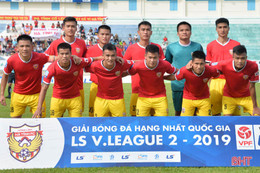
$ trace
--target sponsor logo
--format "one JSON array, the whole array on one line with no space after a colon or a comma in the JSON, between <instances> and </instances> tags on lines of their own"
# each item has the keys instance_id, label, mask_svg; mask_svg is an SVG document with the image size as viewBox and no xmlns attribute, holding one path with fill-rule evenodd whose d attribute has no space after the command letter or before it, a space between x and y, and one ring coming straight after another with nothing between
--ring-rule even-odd
<instances>
[{"instance_id":1,"label":"sponsor logo","mask_svg":"<svg viewBox=\"0 0 260 173\"><path fill-rule=\"evenodd\" d=\"M40 124L39 124L35 126L30 126L26 124L23 125L18 127L16 127L10 126L10 128L9 133L7 133L9 148L11 156L17 160L22 162L26 162L36 157L36 156L39 152L43 142L42 137L42 132L43 132L40 128Z\"/></svg>"},{"instance_id":2,"label":"sponsor logo","mask_svg":"<svg viewBox=\"0 0 260 173\"><path fill-rule=\"evenodd\" d=\"M236 156L233 156L231 160L232 166L250 166L250 160L254 158L250 156L239 157L241 156L238 157Z\"/></svg>"},{"instance_id":3,"label":"sponsor logo","mask_svg":"<svg viewBox=\"0 0 260 173\"><path fill-rule=\"evenodd\" d=\"M208 79L209 78L204 78L203 81L205 83L207 83Z\"/></svg>"},{"instance_id":4,"label":"sponsor logo","mask_svg":"<svg viewBox=\"0 0 260 173\"><path fill-rule=\"evenodd\" d=\"M130 155L129 154L127 155L122 155L122 157L121 158L126 160L129 159Z\"/></svg>"},{"instance_id":5,"label":"sponsor logo","mask_svg":"<svg viewBox=\"0 0 260 173\"><path fill-rule=\"evenodd\" d=\"M87 62L88 62L88 58L84 58L84 61Z\"/></svg>"},{"instance_id":6,"label":"sponsor logo","mask_svg":"<svg viewBox=\"0 0 260 173\"><path fill-rule=\"evenodd\" d=\"M76 156L76 160L84 160L85 156L81 155L83 156Z\"/></svg>"},{"instance_id":7,"label":"sponsor logo","mask_svg":"<svg viewBox=\"0 0 260 173\"><path fill-rule=\"evenodd\" d=\"M126 61L128 62L126 63L131 64L131 61L129 60Z\"/></svg>"},{"instance_id":8,"label":"sponsor logo","mask_svg":"<svg viewBox=\"0 0 260 173\"><path fill-rule=\"evenodd\" d=\"M250 136L251 138L252 132L248 127L244 126L243 126L239 128L237 132L239 137L243 139L248 139Z\"/></svg>"},{"instance_id":9,"label":"sponsor logo","mask_svg":"<svg viewBox=\"0 0 260 173\"><path fill-rule=\"evenodd\" d=\"M244 80L248 79L249 76L248 75L244 75L243 78Z\"/></svg>"},{"instance_id":10,"label":"sponsor logo","mask_svg":"<svg viewBox=\"0 0 260 173\"><path fill-rule=\"evenodd\" d=\"M114 160L115 156L113 154L109 156L110 160Z\"/></svg>"},{"instance_id":11,"label":"sponsor logo","mask_svg":"<svg viewBox=\"0 0 260 173\"><path fill-rule=\"evenodd\" d=\"M148 158L148 156L144 154L139 154L138 156L138 160L147 160Z\"/></svg>"},{"instance_id":12,"label":"sponsor logo","mask_svg":"<svg viewBox=\"0 0 260 173\"><path fill-rule=\"evenodd\" d=\"M174 155L168 155L167 154L166 159L174 159Z\"/></svg>"},{"instance_id":13,"label":"sponsor logo","mask_svg":"<svg viewBox=\"0 0 260 173\"><path fill-rule=\"evenodd\" d=\"M76 52L79 53L80 52L80 48L76 48Z\"/></svg>"},{"instance_id":14,"label":"sponsor logo","mask_svg":"<svg viewBox=\"0 0 260 173\"><path fill-rule=\"evenodd\" d=\"M162 76L162 72L158 72L156 73L157 77L161 77Z\"/></svg>"},{"instance_id":15,"label":"sponsor logo","mask_svg":"<svg viewBox=\"0 0 260 173\"><path fill-rule=\"evenodd\" d=\"M77 71L73 72L74 77L75 76L78 76L79 72Z\"/></svg>"},{"instance_id":16,"label":"sponsor logo","mask_svg":"<svg viewBox=\"0 0 260 173\"><path fill-rule=\"evenodd\" d=\"M115 74L116 76L120 76L121 71L120 73L120 71L116 71Z\"/></svg>"},{"instance_id":17,"label":"sponsor logo","mask_svg":"<svg viewBox=\"0 0 260 173\"><path fill-rule=\"evenodd\" d=\"M253 135L253 129L252 125L235 125L236 132L235 130L236 135L236 139L237 149L240 150L253 150L255 149Z\"/></svg>"},{"instance_id":18,"label":"sponsor logo","mask_svg":"<svg viewBox=\"0 0 260 173\"><path fill-rule=\"evenodd\" d=\"M101 155L93 155L93 160L103 160L103 156Z\"/></svg>"},{"instance_id":19,"label":"sponsor logo","mask_svg":"<svg viewBox=\"0 0 260 173\"><path fill-rule=\"evenodd\" d=\"M154 157L155 160L158 160L159 158L159 154L156 154Z\"/></svg>"},{"instance_id":20,"label":"sponsor logo","mask_svg":"<svg viewBox=\"0 0 260 173\"><path fill-rule=\"evenodd\" d=\"M36 71L37 70L39 66L39 64L34 64L33 67Z\"/></svg>"}]
</instances>

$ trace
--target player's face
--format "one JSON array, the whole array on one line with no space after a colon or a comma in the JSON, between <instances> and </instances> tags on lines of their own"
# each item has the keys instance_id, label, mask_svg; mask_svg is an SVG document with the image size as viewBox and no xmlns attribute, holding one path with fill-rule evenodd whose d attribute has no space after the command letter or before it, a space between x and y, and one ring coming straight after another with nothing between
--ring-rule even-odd
<instances>
[{"instance_id":1,"label":"player's face","mask_svg":"<svg viewBox=\"0 0 260 173\"><path fill-rule=\"evenodd\" d=\"M71 53L69 49L59 49L58 54L58 59L60 64L62 65L66 65L70 63Z\"/></svg>"},{"instance_id":2,"label":"player's face","mask_svg":"<svg viewBox=\"0 0 260 173\"><path fill-rule=\"evenodd\" d=\"M67 21L63 26L63 31L64 29L65 36L71 37L75 36L75 34L77 30L77 26L75 22L73 21Z\"/></svg>"},{"instance_id":3,"label":"player's face","mask_svg":"<svg viewBox=\"0 0 260 173\"><path fill-rule=\"evenodd\" d=\"M20 40L18 43L17 48L19 53L22 58L30 58L31 56L31 55L33 48L32 42L28 40Z\"/></svg>"},{"instance_id":4,"label":"player's face","mask_svg":"<svg viewBox=\"0 0 260 173\"><path fill-rule=\"evenodd\" d=\"M109 43L111 36L111 34L109 30L105 29L100 29L97 35L100 43L104 45Z\"/></svg>"},{"instance_id":5,"label":"player's face","mask_svg":"<svg viewBox=\"0 0 260 173\"><path fill-rule=\"evenodd\" d=\"M237 55L235 52L233 55L234 65L237 70L242 69L244 66L246 62L247 58L247 54L245 53L241 53L243 54Z\"/></svg>"},{"instance_id":6,"label":"player's face","mask_svg":"<svg viewBox=\"0 0 260 173\"><path fill-rule=\"evenodd\" d=\"M146 40L147 41L148 40L149 41L152 34L151 27L148 25L142 25L139 27L138 34L140 36L140 40Z\"/></svg>"},{"instance_id":7,"label":"player's face","mask_svg":"<svg viewBox=\"0 0 260 173\"><path fill-rule=\"evenodd\" d=\"M153 68L157 66L159 58L159 54L158 53L154 53L148 52L145 54L146 65L150 68Z\"/></svg>"},{"instance_id":8,"label":"player's face","mask_svg":"<svg viewBox=\"0 0 260 173\"><path fill-rule=\"evenodd\" d=\"M192 68L195 73L199 75L200 74L204 71L205 65L206 65L205 60L197 58L195 58L192 62Z\"/></svg>"},{"instance_id":9,"label":"player's face","mask_svg":"<svg viewBox=\"0 0 260 173\"><path fill-rule=\"evenodd\" d=\"M104 50L103 53L104 61L104 65L107 67L113 67L116 59L116 51L112 50Z\"/></svg>"},{"instance_id":10,"label":"player's face","mask_svg":"<svg viewBox=\"0 0 260 173\"><path fill-rule=\"evenodd\" d=\"M177 34L180 40L185 40L190 39L191 35L191 30L189 26L190 25L180 25L178 29L178 30Z\"/></svg>"},{"instance_id":11,"label":"player's face","mask_svg":"<svg viewBox=\"0 0 260 173\"><path fill-rule=\"evenodd\" d=\"M229 32L229 26L225 23L219 23L218 25L217 23L216 30L217 32L219 37L227 37Z\"/></svg>"}]
</instances>

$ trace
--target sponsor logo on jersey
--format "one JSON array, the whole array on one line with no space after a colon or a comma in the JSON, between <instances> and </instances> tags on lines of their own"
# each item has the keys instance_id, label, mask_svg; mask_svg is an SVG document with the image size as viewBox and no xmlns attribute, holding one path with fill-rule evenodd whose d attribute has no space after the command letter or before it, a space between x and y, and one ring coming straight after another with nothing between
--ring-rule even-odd
<instances>
[{"instance_id":1,"label":"sponsor logo on jersey","mask_svg":"<svg viewBox=\"0 0 260 173\"><path fill-rule=\"evenodd\" d=\"M72 73L74 74L72 75L76 76L80 73L77 71L76 71Z\"/></svg>"},{"instance_id":2,"label":"sponsor logo on jersey","mask_svg":"<svg viewBox=\"0 0 260 173\"><path fill-rule=\"evenodd\" d=\"M39 64L34 64L33 67L36 71L37 70L39 66Z\"/></svg>"},{"instance_id":3,"label":"sponsor logo on jersey","mask_svg":"<svg viewBox=\"0 0 260 173\"><path fill-rule=\"evenodd\" d=\"M30 126L26 124L21 125L23 126L16 127L10 126L9 131L7 134L8 139L7 139L11 156L15 159L21 162L26 162L36 157L36 156L39 152L43 142L42 137L42 132L43 132L40 127L40 124L34 126Z\"/></svg>"}]
</instances>

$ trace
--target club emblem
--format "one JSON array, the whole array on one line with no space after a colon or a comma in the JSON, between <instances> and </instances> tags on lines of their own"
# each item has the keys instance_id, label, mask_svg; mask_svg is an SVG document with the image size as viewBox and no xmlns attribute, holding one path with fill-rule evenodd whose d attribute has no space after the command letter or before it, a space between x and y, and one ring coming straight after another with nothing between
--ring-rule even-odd
<instances>
[{"instance_id":1,"label":"club emblem","mask_svg":"<svg viewBox=\"0 0 260 173\"><path fill-rule=\"evenodd\" d=\"M161 77L162 76L162 72L158 72L156 73L157 77Z\"/></svg>"},{"instance_id":2,"label":"club emblem","mask_svg":"<svg viewBox=\"0 0 260 173\"><path fill-rule=\"evenodd\" d=\"M79 53L80 52L80 48L76 48L76 52Z\"/></svg>"},{"instance_id":3,"label":"club emblem","mask_svg":"<svg viewBox=\"0 0 260 173\"><path fill-rule=\"evenodd\" d=\"M36 71L37 70L39 66L39 64L34 64L33 67Z\"/></svg>"},{"instance_id":4,"label":"club emblem","mask_svg":"<svg viewBox=\"0 0 260 173\"><path fill-rule=\"evenodd\" d=\"M207 83L208 79L209 78L204 78L203 81L205 83Z\"/></svg>"},{"instance_id":5,"label":"club emblem","mask_svg":"<svg viewBox=\"0 0 260 173\"><path fill-rule=\"evenodd\" d=\"M43 132L40 128L40 124L35 126L29 126L26 124L23 125L18 127L14 127L10 126L10 128L9 133L7 133L9 148L11 156L17 160L25 163L26 162L34 158L39 152L43 141L42 138L42 132Z\"/></svg>"},{"instance_id":6,"label":"club emblem","mask_svg":"<svg viewBox=\"0 0 260 173\"><path fill-rule=\"evenodd\" d=\"M76 71L72 74L75 76L77 76L79 72L77 71Z\"/></svg>"},{"instance_id":7,"label":"club emblem","mask_svg":"<svg viewBox=\"0 0 260 173\"><path fill-rule=\"evenodd\" d=\"M120 71L116 71L115 74L116 76L120 76Z\"/></svg>"},{"instance_id":8,"label":"club emblem","mask_svg":"<svg viewBox=\"0 0 260 173\"><path fill-rule=\"evenodd\" d=\"M245 79L248 79L249 76L248 75L244 75L243 78L243 79L247 80Z\"/></svg>"}]
</instances>

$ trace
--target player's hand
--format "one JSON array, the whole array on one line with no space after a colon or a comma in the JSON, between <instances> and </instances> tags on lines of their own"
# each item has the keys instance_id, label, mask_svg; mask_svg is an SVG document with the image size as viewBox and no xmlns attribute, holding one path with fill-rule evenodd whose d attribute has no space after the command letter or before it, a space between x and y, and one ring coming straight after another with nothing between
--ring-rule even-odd
<instances>
[{"instance_id":1,"label":"player's hand","mask_svg":"<svg viewBox=\"0 0 260 173\"><path fill-rule=\"evenodd\" d=\"M79 65L81 63L82 59L75 55L72 55L74 63L77 65Z\"/></svg>"},{"instance_id":2,"label":"player's hand","mask_svg":"<svg viewBox=\"0 0 260 173\"><path fill-rule=\"evenodd\" d=\"M259 107L255 107L254 109L253 107L253 116L260 116L260 108Z\"/></svg>"},{"instance_id":3,"label":"player's hand","mask_svg":"<svg viewBox=\"0 0 260 173\"><path fill-rule=\"evenodd\" d=\"M34 114L33 114L32 118L41 118L42 117L42 113L40 109L39 111L38 108Z\"/></svg>"},{"instance_id":4,"label":"player's hand","mask_svg":"<svg viewBox=\"0 0 260 173\"><path fill-rule=\"evenodd\" d=\"M4 96L1 96L0 100L2 105L5 106L6 106L6 100Z\"/></svg>"},{"instance_id":5,"label":"player's hand","mask_svg":"<svg viewBox=\"0 0 260 173\"><path fill-rule=\"evenodd\" d=\"M121 57L117 56L116 59L116 61L123 65L124 63L124 59Z\"/></svg>"},{"instance_id":6,"label":"player's hand","mask_svg":"<svg viewBox=\"0 0 260 173\"><path fill-rule=\"evenodd\" d=\"M187 63L186 68L187 70L191 70L192 68L192 60L191 60Z\"/></svg>"}]
</instances>

